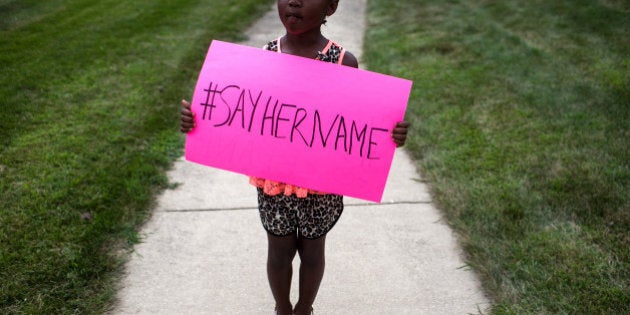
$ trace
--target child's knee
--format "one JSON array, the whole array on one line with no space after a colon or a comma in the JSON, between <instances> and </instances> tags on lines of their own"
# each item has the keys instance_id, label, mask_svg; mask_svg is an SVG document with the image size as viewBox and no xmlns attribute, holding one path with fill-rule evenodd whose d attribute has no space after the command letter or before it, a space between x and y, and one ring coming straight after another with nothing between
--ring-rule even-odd
<instances>
[{"instance_id":1,"label":"child's knee","mask_svg":"<svg viewBox=\"0 0 630 315\"><path fill-rule=\"evenodd\" d=\"M285 255L269 254L267 262L268 266L274 269L283 269L288 267L292 265L292 263L293 257Z\"/></svg>"},{"instance_id":2,"label":"child's knee","mask_svg":"<svg viewBox=\"0 0 630 315\"><path fill-rule=\"evenodd\" d=\"M293 260L295 256L295 251L293 254L289 253L274 253L270 252L268 256L267 262L268 266L269 267L273 269L283 269L290 268L292 265Z\"/></svg>"},{"instance_id":3,"label":"child's knee","mask_svg":"<svg viewBox=\"0 0 630 315\"><path fill-rule=\"evenodd\" d=\"M291 265L297 251L297 247L286 246L282 246L278 244L270 243L268 253L268 263L272 265L280 268L289 265Z\"/></svg>"},{"instance_id":4,"label":"child's knee","mask_svg":"<svg viewBox=\"0 0 630 315\"><path fill-rule=\"evenodd\" d=\"M301 263L307 265L320 265L324 263L325 259L325 244L323 239L318 240L302 240L303 243L301 244L299 252Z\"/></svg>"}]
</instances>

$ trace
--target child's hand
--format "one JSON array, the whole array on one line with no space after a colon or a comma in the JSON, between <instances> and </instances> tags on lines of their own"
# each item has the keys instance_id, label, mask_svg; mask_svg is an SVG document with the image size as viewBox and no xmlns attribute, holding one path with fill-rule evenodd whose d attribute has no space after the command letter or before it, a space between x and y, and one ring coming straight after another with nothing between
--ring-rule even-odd
<instances>
[{"instance_id":1,"label":"child's hand","mask_svg":"<svg viewBox=\"0 0 630 315\"><path fill-rule=\"evenodd\" d=\"M181 114L181 132L186 133L190 132L196 125L194 121L194 114L191 110L191 104L185 100L180 101L182 105Z\"/></svg>"},{"instance_id":2,"label":"child's hand","mask_svg":"<svg viewBox=\"0 0 630 315\"><path fill-rule=\"evenodd\" d=\"M392 137L397 147L400 147L404 145L406 141L407 136L408 128L410 124L406 121L402 121L397 123L392 133Z\"/></svg>"}]
</instances>

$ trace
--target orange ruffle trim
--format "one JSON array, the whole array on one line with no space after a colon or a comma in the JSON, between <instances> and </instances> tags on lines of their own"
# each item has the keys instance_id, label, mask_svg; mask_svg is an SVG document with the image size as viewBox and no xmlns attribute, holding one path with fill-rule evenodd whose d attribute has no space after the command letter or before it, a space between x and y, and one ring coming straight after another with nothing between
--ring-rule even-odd
<instances>
[{"instance_id":1,"label":"orange ruffle trim","mask_svg":"<svg viewBox=\"0 0 630 315\"><path fill-rule=\"evenodd\" d=\"M249 181L250 184L257 187L262 189L265 194L272 196L283 194L287 196L294 194L299 198L306 198L308 194L323 195L327 193L317 191L289 184L282 183L270 180L250 176Z\"/></svg>"}]
</instances>

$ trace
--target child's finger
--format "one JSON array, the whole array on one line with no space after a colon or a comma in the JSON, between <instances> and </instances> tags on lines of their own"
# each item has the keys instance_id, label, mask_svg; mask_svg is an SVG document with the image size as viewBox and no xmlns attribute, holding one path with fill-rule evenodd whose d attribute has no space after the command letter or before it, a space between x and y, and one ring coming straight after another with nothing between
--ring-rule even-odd
<instances>
[{"instance_id":1,"label":"child's finger","mask_svg":"<svg viewBox=\"0 0 630 315\"><path fill-rule=\"evenodd\" d=\"M190 123L194 122L194 121L193 117L188 114L182 114L181 117L181 121L183 122Z\"/></svg>"},{"instance_id":2,"label":"child's finger","mask_svg":"<svg viewBox=\"0 0 630 315\"><path fill-rule=\"evenodd\" d=\"M195 126L194 125L193 123L182 123L181 126L184 129L190 130L191 129Z\"/></svg>"},{"instance_id":3,"label":"child's finger","mask_svg":"<svg viewBox=\"0 0 630 315\"><path fill-rule=\"evenodd\" d=\"M187 111L193 116L195 116L195 114L191 109L191 103L185 100L182 100L181 102L183 109L189 110Z\"/></svg>"},{"instance_id":4,"label":"child's finger","mask_svg":"<svg viewBox=\"0 0 630 315\"><path fill-rule=\"evenodd\" d=\"M191 106L191 105L188 101L184 100L181 100L181 102L182 106L190 110Z\"/></svg>"},{"instance_id":5,"label":"child's finger","mask_svg":"<svg viewBox=\"0 0 630 315\"><path fill-rule=\"evenodd\" d=\"M406 133L393 133L392 136L392 138L395 143L397 147L403 146L405 144L407 136Z\"/></svg>"},{"instance_id":6,"label":"child's finger","mask_svg":"<svg viewBox=\"0 0 630 315\"><path fill-rule=\"evenodd\" d=\"M190 108L184 107L182 107L180 112L181 112L182 117L183 116L192 116L192 110L191 112Z\"/></svg>"},{"instance_id":7,"label":"child's finger","mask_svg":"<svg viewBox=\"0 0 630 315\"><path fill-rule=\"evenodd\" d=\"M393 130L392 131L392 135L401 134L406 134L408 131L409 123L405 121L400 121L402 122L397 122Z\"/></svg>"},{"instance_id":8,"label":"child's finger","mask_svg":"<svg viewBox=\"0 0 630 315\"><path fill-rule=\"evenodd\" d=\"M393 136L392 136L394 140L401 141L405 141L407 137L407 135L405 134L393 134Z\"/></svg>"},{"instance_id":9,"label":"child's finger","mask_svg":"<svg viewBox=\"0 0 630 315\"><path fill-rule=\"evenodd\" d=\"M395 128L394 128L392 133L395 134L406 134L408 130L406 127L397 127Z\"/></svg>"},{"instance_id":10,"label":"child's finger","mask_svg":"<svg viewBox=\"0 0 630 315\"><path fill-rule=\"evenodd\" d=\"M195 128L195 126L194 122L188 122L182 121L181 125L180 123L180 128L181 132L186 133L190 132L191 130Z\"/></svg>"},{"instance_id":11,"label":"child's finger","mask_svg":"<svg viewBox=\"0 0 630 315\"><path fill-rule=\"evenodd\" d=\"M181 132L186 133L190 132L196 126L194 120L194 112L191 111L191 104L187 101L182 99L181 104L182 105L181 112L181 124L180 128Z\"/></svg>"}]
</instances>

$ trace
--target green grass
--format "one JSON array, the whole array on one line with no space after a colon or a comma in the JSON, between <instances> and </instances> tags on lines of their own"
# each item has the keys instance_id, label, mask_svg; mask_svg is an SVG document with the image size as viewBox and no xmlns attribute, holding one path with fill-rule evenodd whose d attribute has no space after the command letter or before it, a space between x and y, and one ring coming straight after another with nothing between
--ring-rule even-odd
<instances>
[{"instance_id":1,"label":"green grass","mask_svg":"<svg viewBox=\"0 0 630 315\"><path fill-rule=\"evenodd\" d=\"M129 245L138 241L137 228L147 218L154 194L168 184L163 171L181 153L183 138L178 132L179 99L190 97L210 39L237 40L245 27L269 7L271 0L243 0L239 1L201 0L157 1L69 0L33 1L0 0L0 188L0 314L33 313L57 314L66 313L101 313L111 305L116 279Z\"/></svg>"},{"instance_id":2,"label":"green grass","mask_svg":"<svg viewBox=\"0 0 630 315\"><path fill-rule=\"evenodd\" d=\"M413 125L408 146L431 185L435 200L457 232L466 251L469 264L480 274L485 288L494 301L492 314L630 314L630 96L630 6L628 1L562 0L551 1L429 0L370 0L365 59L369 69L412 79L414 86L407 116Z\"/></svg>"}]
</instances>

